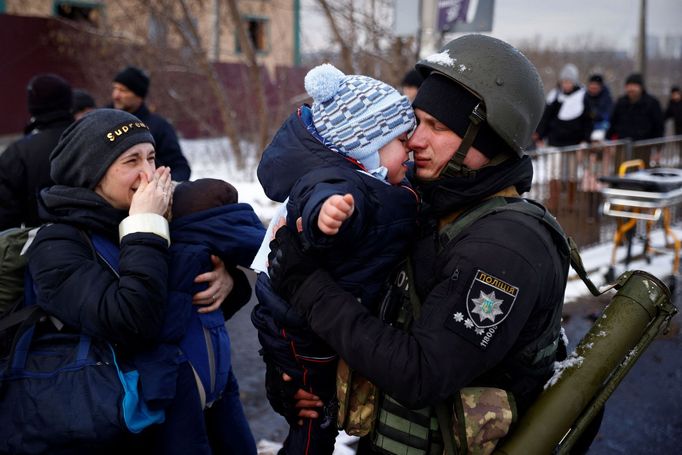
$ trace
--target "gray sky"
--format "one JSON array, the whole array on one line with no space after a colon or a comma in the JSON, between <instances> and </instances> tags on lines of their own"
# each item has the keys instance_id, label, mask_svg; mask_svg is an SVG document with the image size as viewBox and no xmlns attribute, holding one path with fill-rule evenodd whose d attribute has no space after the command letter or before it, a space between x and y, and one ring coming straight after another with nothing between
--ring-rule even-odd
<instances>
[{"instance_id":1,"label":"gray sky","mask_svg":"<svg viewBox=\"0 0 682 455\"><path fill-rule=\"evenodd\" d=\"M553 43L563 45L587 39L623 50L632 52L634 40L638 33L639 0L496 0L494 14L492 35L518 45L521 40L538 38L543 45ZM660 36L669 35L682 36L682 0L647 0L647 34ZM322 47L330 42L327 23L317 12L319 8L315 6L315 0L302 0L303 51Z\"/></svg>"},{"instance_id":2,"label":"gray sky","mask_svg":"<svg viewBox=\"0 0 682 455\"><path fill-rule=\"evenodd\" d=\"M521 39L531 39L538 35L543 43L555 40L559 44L574 42L577 36L591 36L597 41L602 41L619 49L631 51L638 31L640 0L496 0L492 35L502 39L515 42ZM647 35L671 35L682 36L682 0L647 0Z\"/></svg>"}]
</instances>

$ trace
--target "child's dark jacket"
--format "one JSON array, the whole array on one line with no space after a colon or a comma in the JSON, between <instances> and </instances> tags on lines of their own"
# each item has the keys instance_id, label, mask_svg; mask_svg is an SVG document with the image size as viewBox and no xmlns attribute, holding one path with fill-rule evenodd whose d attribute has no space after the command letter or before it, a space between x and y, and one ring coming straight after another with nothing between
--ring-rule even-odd
<instances>
[{"instance_id":1,"label":"child's dark jacket","mask_svg":"<svg viewBox=\"0 0 682 455\"><path fill-rule=\"evenodd\" d=\"M366 173L358 163L348 159L326 147L305 126L311 122L308 108L304 107L287 119L264 152L258 168L258 177L268 197L281 202L289 197L287 208L287 224L293 228L298 217L303 217L303 233L306 240L319 252L321 263L344 288L369 305L375 300L388 273L405 254L414 233L417 210L417 196L407 184L399 186L391 185ZM344 222L338 234L333 236L323 235L317 227L317 218L323 202L332 195L353 194L355 207L352 217Z\"/></svg>"},{"instance_id":2,"label":"child's dark jacket","mask_svg":"<svg viewBox=\"0 0 682 455\"><path fill-rule=\"evenodd\" d=\"M194 213L175 220L170 224L171 236L168 296L168 305L162 333L162 340L178 343L203 383L207 402L211 402L219 397L226 384L231 364L229 337L224 322L250 299L250 285L242 272L235 268L238 264L248 268L262 241L265 230L250 205L241 203L226 205ZM225 263L235 282L233 290L219 310L207 313L198 313L198 307L192 304L192 295L206 288L206 283L194 283L195 277L214 268L210 258L211 254L219 256Z\"/></svg>"},{"instance_id":3,"label":"child's dark jacket","mask_svg":"<svg viewBox=\"0 0 682 455\"><path fill-rule=\"evenodd\" d=\"M383 285L390 272L406 254L416 226L417 198L411 187L390 185L366 173L359 164L327 148L311 126L310 112L306 106L287 119L263 154L258 170L258 176L267 196L282 203L288 196L287 211L287 224L293 228L298 217L303 217L303 234L319 256L320 265L330 272L341 286L370 308L377 301ZM252 321L259 331L259 338L266 357L292 376L297 382L315 390L324 401L333 394L336 355L308 328L283 299L272 290L267 275L261 273L256 284L256 293L259 303L252 312ZM324 236L317 227L317 217L324 201L333 194L353 194L355 207L352 217L344 222L337 236ZM328 381L321 379L316 389L314 379L318 378L332 378ZM302 375L301 365L307 374Z\"/></svg>"}]
</instances>

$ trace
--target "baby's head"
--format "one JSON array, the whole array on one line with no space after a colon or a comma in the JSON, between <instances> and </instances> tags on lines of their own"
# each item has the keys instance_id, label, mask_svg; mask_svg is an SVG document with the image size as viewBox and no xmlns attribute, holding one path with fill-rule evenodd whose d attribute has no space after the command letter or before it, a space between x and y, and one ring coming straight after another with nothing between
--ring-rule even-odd
<instances>
[{"instance_id":1,"label":"baby's head","mask_svg":"<svg viewBox=\"0 0 682 455\"><path fill-rule=\"evenodd\" d=\"M402 162L407 161L407 149L405 145L407 135L415 126L415 117L410 102L394 88L383 82L366 76L356 75L346 75L330 64L323 64L312 69L305 77L305 87L308 94L313 98L312 111L315 128L322 137L336 147L340 153L359 161L370 173L386 176L391 183L395 183L395 173L404 173ZM397 152L399 143L404 151L404 160L382 159L386 155ZM398 169L389 168L387 164L399 161ZM382 149L382 156L378 153Z\"/></svg>"},{"instance_id":2,"label":"baby's head","mask_svg":"<svg viewBox=\"0 0 682 455\"><path fill-rule=\"evenodd\" d=\"M175 219L197 212L238 202L238 192L232 185L222 180L216 179L205 178L194 181L189 181L178 183L173 192L172 207L172 217Z\"/></svg>"}]
</instances>

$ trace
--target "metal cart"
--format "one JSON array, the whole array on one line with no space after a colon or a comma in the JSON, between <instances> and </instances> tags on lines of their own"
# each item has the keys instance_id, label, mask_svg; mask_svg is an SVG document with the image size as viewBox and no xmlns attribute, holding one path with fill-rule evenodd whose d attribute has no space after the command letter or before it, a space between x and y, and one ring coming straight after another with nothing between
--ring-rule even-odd
<instances>
[{"instance_id":1,"label":"metal cart","mask_svg":"<svg viewBox=\"0 0 682 455\"><path fill-rule=\"evenodd\" d=\"M644 249L645 258L649 261L651 249L649 242L651 227L661 218L665 235L666 247L673 247L674 254L672 273L676 274L679 268L680 241L670 227L672 207L682 202L682 169L668 168L656 168L646 169L643 160L631 160L620 164L618 176L604 176L599 179L608 184L602 191L605 199L603 207L604 214L624 219L619 221L615 235L610 268L606 279L610 281L615 278L616 252L624 238L628 238L626 265L631 261L632 240L638 219L646 222L646 229Z\"/></svg>"}]
</instances>

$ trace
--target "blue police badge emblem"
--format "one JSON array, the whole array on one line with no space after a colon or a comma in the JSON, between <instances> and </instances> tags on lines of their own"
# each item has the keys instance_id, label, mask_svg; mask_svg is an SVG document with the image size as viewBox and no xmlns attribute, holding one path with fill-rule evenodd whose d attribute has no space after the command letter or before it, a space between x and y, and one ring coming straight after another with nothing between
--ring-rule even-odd
<instances>
[{"instance_id":1,"label":"blue police badge emblem","mask_svg":"<svg viewBox=\"0 0 682 455\"><path fill-rule=\"evenodd\" d=\"M467 312L470 320L476 328L483 329L489 328L499 324L508 316L518 294L519 288L511 285L479 269L478 269L467 293Z\"/></svg>"},{"instance_id":2,"label":"blue police badge emblem","mask_svg":"<svg viewBox=\"0 0 682 455\"><path fill-rule=\"evenodd\" d=\"M473 275L473 278L466 295L466 310L458 304L458 311L454 312L445 322L445 326L481 349L485 350L495 337L499 324L509 315L520 289L478 268Z\"/></svg>"}]
</instances>

